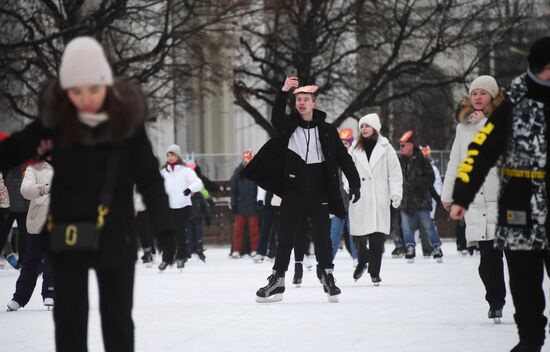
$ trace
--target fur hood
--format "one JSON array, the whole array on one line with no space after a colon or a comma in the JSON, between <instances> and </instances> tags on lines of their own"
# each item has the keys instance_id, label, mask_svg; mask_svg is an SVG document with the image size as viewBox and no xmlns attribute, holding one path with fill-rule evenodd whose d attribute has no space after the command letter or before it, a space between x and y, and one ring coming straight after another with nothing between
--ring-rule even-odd
<instances>
[{"instance_id":1,"label":"fur hood","mask_svg":"<svg viewBox=\"0 0 550 352\"><path fill-rule=\"evenodd\" d=\"M468 116L475 110L472 106L470 101L469 96L464 97L459 106L456 116L456 120L460 123L466 123ZM484 108L484 114L487 118L506 98L506 97L502 89L498 91L500 92L495 99L493 99L491 103Z\"/></svg>"},{"instance_id":2,"label":"fur hood","mask_svg":"<svg viewBox=\"0 0 550 352\"><path fill-rule=\"evenodd\" d=\"M148 111L145 101L145 97L139 85L121 79L117 79L110 88L114 98L111 105L106 107L106 112L109 116L109 123L101 124L97 126L97 131L92 131L92 128L83 124L78 124L77 131L78 139L86 144L97 142L103 142L126 139L133 135L136 129L144 122L148 115ZM39 118L44 126L49 129L58 130L63 126L71 123L67 112L76 113L66 108L66 104L70 104L66 97L66 91L61 89L58 79L52 79L46 83L39 94L38 111ZM112 126L117 125L119 133Z\"/></svg>"}]
</instances>

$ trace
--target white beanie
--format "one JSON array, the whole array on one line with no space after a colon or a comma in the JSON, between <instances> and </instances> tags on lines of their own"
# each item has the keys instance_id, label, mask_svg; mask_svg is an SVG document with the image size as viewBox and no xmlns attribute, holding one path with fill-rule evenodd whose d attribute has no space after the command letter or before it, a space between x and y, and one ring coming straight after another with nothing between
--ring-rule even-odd
<instances>
[{"instance_id":1,"label":"white beanie","mask_svg":"<svg viewBox=\"0 0 550 352\"><path fill-rule=\"evenodd\" d=\"M487 75L483 75L476 78L471 84L469 88L469 94L470 96L475 89L481 89L487 92L493 99L497 96L499 92L499 88L497 83L495 79L491 76Z\"/></svg>"},{"instance_id":2,"label":"white beanie","mask_svg":"<svg viewBox=\"0 0 550 352\"><path fill-rule=\"evenodd\" d=\"M113 79L112 72L102 47L94 38L84 36L75 38L68 43L62 57L59 75L60 84L63 89L88 85L113 85Z\"/></svg>"},{"instance_id":3,"label":"white beanie","mask_svg":"<svg viewBox=\"0 0 550 352\"><path fill-rule=\"evenodd\" d=\"M380 133L381 125L380 120L378 114L374 113L370 113L362 117L359 121L359 129L361 129L361 126L366 123L367 124L373 128L378 133Z\"/></svg>"},{"instance_id":4,"label":"white beanie","mask_svg":"<svg viewBox=\"0 0 550 352\"><path fill-rule=\"evenodd\" d=\"M170 153L176 154L177 156L181 157L181 150L179 146L175 144L173 144L168 147L166 152L167 154Z\"/></svg>"}]
</instances>

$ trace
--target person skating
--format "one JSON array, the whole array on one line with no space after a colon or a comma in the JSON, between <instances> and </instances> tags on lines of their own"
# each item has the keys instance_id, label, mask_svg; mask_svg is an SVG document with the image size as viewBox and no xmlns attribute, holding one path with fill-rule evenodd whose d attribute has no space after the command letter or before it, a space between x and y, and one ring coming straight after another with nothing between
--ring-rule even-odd
<instances>
[{"instance_id":1,"label":"person skating","mask_svg":"<svg viewBox=\"0 0 550 352\"><path fill-rule=\"evenodd\" d=\"M545 294L543 288L544 268L549 249L549 233L548 200L549 172L548 153L550 140L547 127L550 120L550 37L545 37L536 41L530 48L527 71L514 79L506 90L507 99L492 113L485 125L468 146L467 158L460 165L453 193L453 204L449 215L456 220L462 218L484 182L492 167L496 164L499 170L498 220L495 238L495 248L505 251L508 265L510 289L515 309L514 319L518 328L519 342L511 351L516 352L540 352L544 343L547 319L544 315L545 305Z\"/></svg>"},{"instance_id":2,"label":"person skating","mask_svg":"<svg viewBox=\"0 0 550 352\"><path fill-rule=\"evenodd\" d=\"M363 274L367 267L373 283L377 285L381 282L380 271L385 238L390 232L390 205L395 208L399 207L402 197L403 174L396 152L387 139L380 134L381 124L378 114L369 114L362 117L358 124L360 135L351 147L349 151L358 170L364 196L358 202L351 204L349 210L350 228L358 253L358 264L353 274L353 278L357 281Z\"/></svg>"},{"instance_id":3,"label":"person skating","mask_svg":"<svg viewBox=\"0 0 550 352\"><path fill-rule=\"evenodd\" d=\"M506 293L503 260L503 251L494 248L494 242L497 219L498 179L497 170L494 166L489 172L485 181L477 193L465 217L465 235L467 242L467 248L478 244L480 251L480 262L478 270L486 291L485 299L489 304L489 311L488 316L498 322L502 316ZM488 117L505 99L504 93L500 90L495 79L490 76L484 75L478 77L470 84L468 97L463 98L458 115L458 123L445 177L441 199L446 210L450 210L453 199L452 194L460 162L467 157L468 147L473 138L485 125Z\"/></svg>"},{"instance_id":4,"label":"person skating","mask_svg":"<svg viewBox=\"0 0 550 352\"><path fill-rule=\"evenodd\" d=\"M314 94L318 87L314 86L299 87L298 77L287 77L281 90L277 93L272 112L272 124L277 133L275 137L266 143L245 170L245 175L256 182L259 186L280 196L283 200L281 207L280 235L275 263L267 285L256 292L257 302L281 301L285 287L285 274L288 268L296 230L306 214L311 218L313 240L316 248L320 281L331 302L337 302L340 289L336 286L333 274L332 251L329 230L329 212L342 218L346 215L340 192L338 173L339 166L349 181L351 198L355 203L360 197L360 185L358 173L351 158L339 138L336 128L325 121L327 114L317 109ZM290 90L294 88L295 107L288 116L285 111Z\"/></svg>"}]
</instances>

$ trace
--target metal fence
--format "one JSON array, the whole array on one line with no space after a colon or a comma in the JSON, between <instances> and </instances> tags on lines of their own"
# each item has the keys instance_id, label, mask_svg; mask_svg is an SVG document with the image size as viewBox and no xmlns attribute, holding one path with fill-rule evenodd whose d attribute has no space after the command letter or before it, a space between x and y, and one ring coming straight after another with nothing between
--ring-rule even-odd
<instances>
[{"instance_id":1,"label":"metal fence","mask_svg":"<svg viewBox=\"0 0 550 352\"><path fill-rule=\"evenodd\" d=\"M226 181L230 179L235 169L241 161L241 153L229 154L195 154L195 159L198 165L199 164L204 175L213 180L220 181ZM445 174L450 152L449 150L432 150L431 155L442 176Z\"/></svg>"}]
</instances>

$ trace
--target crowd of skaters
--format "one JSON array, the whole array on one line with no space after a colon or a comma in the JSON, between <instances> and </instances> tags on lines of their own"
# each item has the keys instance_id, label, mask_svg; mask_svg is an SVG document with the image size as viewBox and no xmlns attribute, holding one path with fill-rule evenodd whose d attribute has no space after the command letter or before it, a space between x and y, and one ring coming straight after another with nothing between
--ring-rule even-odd
<instances>
[{"instance_id":1,"label":"crowd of skaters","mask_svg":"<svg viewBox=\"0 0 550 352\"><path fill-rule=\"evenodd\" d=\"M476 247L480 253L479 275L486 291L490 319L501 318L506 291L502 260L507 259L519 341L512 351L540 351L544 343L547 320L544 315L545 299L541 281L548 258L546 179L547 122L550 99L550 36L537 40L530 49L527 71L502 90L492 76L482 75L473 80L458 112L456 133L442 189L437 185L438 173L427 149L418 145L413 129L402 134L397 154L390 141L381 134L383 118L372 112L360 118L355 139L352 130L337 131L317 105L315 85L300 85L297 73L288 75L274 102L271 122L277 133L254 156L249 149L231 179L231 209L236 216L230 256L238 259L244 246L244 226L248 226L249 249L256 264L272 257L273 267L267 284L255 292L258 303L282 301L291 253L295 252L295 285L301 282L302 263L313 241L317 264L316 273L329 302L337 302L341 290L336 284L333 260L343 234L349 245L356 281L367 271L375 285L379 285L384 242L389 235L397 246L391 254L413 264L416 254L416 231L427 242L423 252L442 263L441 242L433 221L433 201L440 202L454 220L463 220L458 250ZM207 180L193 161L184 161L178 145L169 146L160 172L143 124L147 111L143 94L138 86L113 76L101 45L90 37L78 37L68 44L62 58L59 76L47 82L39 96L39 119L0 142L0 168L4 177L0 187L2 248L16 219L18 231L16 246L19 257L14 266L21 269L8 310L16 311L28 302L39 274L43 273L42 297L46 306L53 306L57 351L85 350L87 345L88 271L94 267L98 280L104 345L107 351L134 351L132 307L137 241L127 229L133 224L140 235L144 263L151 263L155 250L161 252L160 273L175 263L181 271L192 252L205 262L201 223L209 221L209 191L216 192L222 188L207 189ZM98 246L88 251L53 250L47 243L59 223L95 221L102 234ZM22 178L19 188L9 191L10 175ZM110 173L114 173L112 193L104 198ZM28 200L22 210L16 207L18 195ZM38 158L24 168L17 166L34 157ZM289 101L293 102L289 115L286 108ZM272 209L270 215L266 210L268 200ZM151 234L155 232L157 248ZM112 165L111 160L124 160Z\"/></svg>"}]
</instances>

